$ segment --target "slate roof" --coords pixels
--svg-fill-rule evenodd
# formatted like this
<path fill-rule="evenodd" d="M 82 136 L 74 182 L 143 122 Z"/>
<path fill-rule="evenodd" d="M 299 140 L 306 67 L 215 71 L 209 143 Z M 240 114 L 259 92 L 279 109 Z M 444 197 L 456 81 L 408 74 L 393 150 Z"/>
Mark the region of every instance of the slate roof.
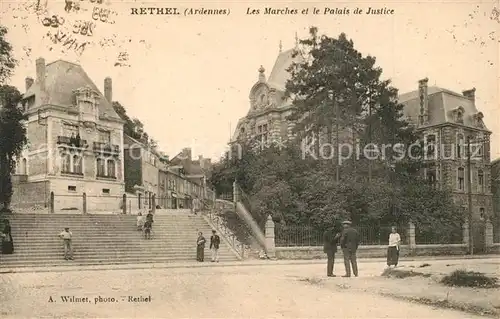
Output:
<path fill-rule="evenodd" d="M 51 104 L 64 107 L 73 107 L 73 90 L 88 86 L 100 94 L 99 107 L 100 116 L 122 121 L 118 115 L 114 110 L 111 103 L 107 101 L 102 93 L 80 65 L 70 62 L 62 60 L 57 60 L 46 65 L 45 92 L 41 92 L 39 83 L 35 79 L 34 83 L 22 97 L 26 98 L 34 95 L 36 99 L 36 105 L 40 107 L 41 103 L 40 97 L 47 97 L 43 104 Z"/>
<path fill-rule="evenodd" d="M 276 89 L 280 91 L 285 91 L 285 86 L 287 82 L 291 76 L 287 70 L 294 62 L 299 63 L 303 61 L 302 56 L 299 54 L 293 55 L 297 51 L 294 49 L 290 49 L 279 54 L 276 60 L 267 82 L 269 86 Z"/>
<path fill-rule="evenodd" d="M 429 120 L 429 125 L 434 125 L 446 123 L 454 123 L 453 115 L 453 111 L 459 107 L 464 108 L 463 120 L 463 124 L 467 126 L 476 126 L 473 116 L 479 112 L 476 107 L 473 101 L 472 101 L 460 94 L 449 90 L 434 86 L 428 86 Z M 417 90 L 399 95 L 399 102 L 404 105 L 403 113 L 411 123 L 417 123 L 420 110 L 419 92 Z"/>

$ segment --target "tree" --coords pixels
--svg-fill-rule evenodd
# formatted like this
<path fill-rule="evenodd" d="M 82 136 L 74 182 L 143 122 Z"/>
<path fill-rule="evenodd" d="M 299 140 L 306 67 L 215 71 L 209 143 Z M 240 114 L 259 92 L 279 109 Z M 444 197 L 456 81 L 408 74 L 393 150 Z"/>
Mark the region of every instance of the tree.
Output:
<path fill-rule="evenodd" d="M 9 79 L 12 74 L 17 63 L 16 59 L 12 56 L 12 47 L 10 43 L 6 40 L 6 36 L 8 32 L 7 28 L 1 25 L 0 26 L 0 84 L 4 84 L 7 79 Z"/>
<path fill-rule="evenodd" d="M 4 211 L 9 209 L 12 196 L 12 186 L 11 175 L 14 168 L 16 156 L 18 156 L 27 142 L 26 134 L 26 130 L 22 122 L 25 118 L 21 110 L 18 106 L 22 96 L 20 92 L 15 87 L 6 85 L 0 86 L 0 102 L 1 106 L 0 111 L 0 196 L 0 202 Z"/>

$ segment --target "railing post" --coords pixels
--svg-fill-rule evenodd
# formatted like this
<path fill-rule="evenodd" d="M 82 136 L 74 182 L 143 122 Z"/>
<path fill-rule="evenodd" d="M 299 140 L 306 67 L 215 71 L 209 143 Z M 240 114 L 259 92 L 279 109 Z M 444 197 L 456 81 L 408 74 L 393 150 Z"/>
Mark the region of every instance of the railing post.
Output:
<path fill-rule="evenodd" d="M 51 215 L 52 214 L 54 214 L 55 210 L 54 206 L 55 202 L 55 197 L 54 192 L 51 192 L 50 195 L 50 201 L 49 206 Z"/>
<path fill-rule="evenodd" d="M 87 214 L 87 197 L 85 191 L 83 194 L 83 214 Z"/>
<path fill-rule="evenodd" d="M 485 223 L 485 248 L 486 252 L 490 252 L 491 248 L 492 247 L 494 242 L 493 225 L 490 219 L 488 217 Z"/>
<path fill-rule="evenodd" d="M 275 224 L 273 220 L 271 215 L 268 215 L 268 217 L 265 226 L 266 253 L 269 258 L 275 258 L 276 256 L 275 243 Z"/>
<path fill-rule="evenodd" d="M 126 192 L 124 195 L 123 193 L 122 202 L 122 213 L 126 215 L 127 213 L 127 197 Z"/>
<path fill-rule="evenodd" d="M 141 205 L 142 204 L 141 201 L 141 193 L 137 193 L 138 203 L 138 209 L 140 210 L 142 208 Z"/>
<path fill-rule="evenodd" d="M 416 248 L 415 229 L 415 225 L 414 223 L 410 221 L 408 225 L 408 244 L 411 255 L 412 254 L 415 252 Z"/>

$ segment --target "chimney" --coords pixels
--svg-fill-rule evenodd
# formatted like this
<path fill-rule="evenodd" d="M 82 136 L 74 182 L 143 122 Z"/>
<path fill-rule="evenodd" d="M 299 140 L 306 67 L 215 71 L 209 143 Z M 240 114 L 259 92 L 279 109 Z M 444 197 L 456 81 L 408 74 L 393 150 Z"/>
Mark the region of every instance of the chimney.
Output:
<path fill-rule="evenodd" d="M 191 161 L 192 159 L 192 155 L 191 148 L 184 148 L 183 151 L 184 156 L 187 160 Z"/>
<path fill-rule="evenodd" d="M 203 156 L 201 155 L 200 155 L 199 154 L 198 159 L 200 162 L 200 164 L 203 160 Z"/>
<path fill-rule="evenodd" d="M 30 77 L 26 77 L 25 80 L 25 91 L 27 92 L 32 85 L 33 85 L 34 81 L 34 79 Z"/>
<path fill-rule="evenodd" d="M 465 97 L 473 102 L 475 102 L 475 94 L 476 88 L 471 88 L 473 89 L 463 91 L 462 93 L 464 97 Z"/>
<path fill-rule="evenodd" d="M 36 80 L 38 83 L 41 91 L 45 91 L 45 84 L 46 72 L 46 68 L 45 59 L 43 58 L 38 58 L 36 61 Z"/>
<path fill-rule="evenodd" d="M 109 103 L 112 103 L 112 80 L 110 77 L 106 77 L 104 81 L 104 95 L 106 99 Z"/>
<path fill-rule="evenodd" d="M 428 121 L 428 78 L 423 78 L 425 79 L 419 80 L 419 90 L 420 114 L 419 116 L 421 125 L 426 124 Z"/>

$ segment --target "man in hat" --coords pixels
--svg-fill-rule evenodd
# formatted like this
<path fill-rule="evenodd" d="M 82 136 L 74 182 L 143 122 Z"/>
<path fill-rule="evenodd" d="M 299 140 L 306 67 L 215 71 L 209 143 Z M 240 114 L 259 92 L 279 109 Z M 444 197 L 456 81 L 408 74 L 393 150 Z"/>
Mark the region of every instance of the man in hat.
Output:
<path fill-rule="evenodd" d="M 358 270 L 356 256 L 356 252 L 359 245 L 359 234 L 352 226 L 351 221 L 345 221 L 342 223 L 344 228 L 340 242 L 343 253 L 346 273 L 343 277 L 351 277 L 351 264 L 352 266 L 352 271 L 357 278 L 358 274 Z"/>
<path fill-rule="evenodd" d="M 212 235 L 210 239 L 210 247 L 212 254 L 211 262 L 219 262 L 218 249 L 219 251 L 220 241 L 220 237 L 217 235 L 215 230 L 212 230 Z"/>
<path fill-rule="evenodd" d="M 62 231 L 59 235 L 60 238 L 63 239 L 64 249 L 64 256 L 65 260 L 73 260 L 72 240 L 72 234 L 68 227 L 65 227 L 64 231 Z"/>
<path fill-rule="evenodd" d="M 335 253 L 337 252 L 337 247 L 341 234 L 336 232 L 334 227 L 330 227 L 325 231 L 323 235 L 324 247 L 324 251 L 327 255 L 327 277 L 336 277 L 333 273 Z"/>

